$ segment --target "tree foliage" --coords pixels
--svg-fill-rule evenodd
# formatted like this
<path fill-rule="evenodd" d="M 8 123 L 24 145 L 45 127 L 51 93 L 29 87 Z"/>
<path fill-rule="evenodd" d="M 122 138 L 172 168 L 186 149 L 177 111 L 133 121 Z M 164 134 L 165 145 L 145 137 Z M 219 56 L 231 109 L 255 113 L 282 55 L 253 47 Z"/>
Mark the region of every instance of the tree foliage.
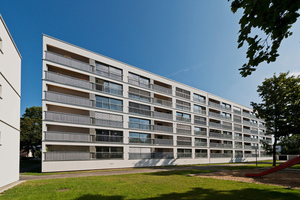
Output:
<path fill-rule="evenodd" d="M 42 133 L 42 108 L 40 107 L 32 106 L 34 107 L 27 108 L 21 118 L 21 122 L 20 126 L 21 130 L 20 139 L 21 149 L 26 149 L 24 150 L 28 153 L 31 149 L 33 156 L 37 146 L 41 145 Z"/>
<path fill-rule="evenodd" d="M 300 134 L 298 135 L 293 135 L 289 137 L 285 137 L 281 139 L 280 143 L 281 147 L 281 153 L 284 154 L 300 154 Z"/>
<path fill-rule="evenodd" d="M 274 76 L 264 81 L 260 87 L 259 85 L 257 91 L 262 99 L 262 103 L 258 103 L 250 102 L 255 112 L 258 112 L 258 116 L 266 121 L 267 134 L 274 135 L 273 154 L 273 165 L 276 165 L 276 145 L 280 138 L 288 136 L 292 134 L 300 134 L 299 130 L 300 126 L 299 127 L 300 118 L 299 114 L 300 102 L 299 104 L 300 96 L 300 76 L 297 77 L 293 76 L 289 76 L 289 73 L 281 73 L 277 78 L 274 73 Z"/>
<path fill-rule="evenodd" d="M 292 35 L 291 29 L 292 25 L 296 22 L 299 15 L 298 11 L 300 7 L 300 0 L 233 0 L 231 3 L 231 12 L 236 13 L 239 9 L 243 9 L 243 15 L 239 21 L 240 27 L 238 41 L 238 48 L 241 48 L 245 42 L 248 44 L 248 49 L 246 55 L 248 62 L 243 65 L 240 69 L 240 74 L 244 77 L 251 75 L 258 65 L 263 62 L 268 62 L 266 63 L 274 62 L 279 55 L 278 53 L 278 49 L 283 39 Z M 264 38 L 259 36 L 251 34 L 254 29 L 260 30 L 264 34 Z"/>

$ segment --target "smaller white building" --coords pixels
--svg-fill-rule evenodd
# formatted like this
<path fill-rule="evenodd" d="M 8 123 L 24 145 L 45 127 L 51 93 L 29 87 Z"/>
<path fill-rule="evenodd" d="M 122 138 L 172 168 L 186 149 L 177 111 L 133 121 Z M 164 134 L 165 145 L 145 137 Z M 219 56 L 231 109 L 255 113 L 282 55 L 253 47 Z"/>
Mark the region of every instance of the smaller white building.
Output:
<path fill-rule="evenodd" d="M 21 71 L 21 56 L 5 23 L 1 15 L 0 16 L 0 187 L 2 187 L 18 180 L 19 180 L 19 163 L 20 129 L 20 117 Z"/>

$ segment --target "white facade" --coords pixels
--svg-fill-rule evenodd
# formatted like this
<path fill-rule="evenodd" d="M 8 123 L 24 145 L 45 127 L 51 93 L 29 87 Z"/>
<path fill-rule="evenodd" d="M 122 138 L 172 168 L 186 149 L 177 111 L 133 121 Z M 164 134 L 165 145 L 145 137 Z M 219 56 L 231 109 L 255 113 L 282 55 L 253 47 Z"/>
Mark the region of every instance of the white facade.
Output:
<path fill-rule="evenodd" d="M 1 162 L 0 167 L 0 187 L 4 186 L 13 182 L 19 180 L 19 157 L 20 135 L 20 105 L 21 83 L 21 56 L 9 32 L 1 15 L 0 16 L 0 158 Z"/>
<path fill-rule="evenodd" d="M 255 160 L 255 149 L 258 149 L 258 160 L 268 159 L 259 144 L 259 140 L 265 140 L 271 143 L 271 137 L 265 135 L 265 129 L 263 120 L 257 119 L 249 108 L 189 86 L 174 81 L 67 43 L 45 35 L 43 35 L 43 115 L 42 172 L 114 168 L 193 164 L 235 162 L 249 160 Z"/>

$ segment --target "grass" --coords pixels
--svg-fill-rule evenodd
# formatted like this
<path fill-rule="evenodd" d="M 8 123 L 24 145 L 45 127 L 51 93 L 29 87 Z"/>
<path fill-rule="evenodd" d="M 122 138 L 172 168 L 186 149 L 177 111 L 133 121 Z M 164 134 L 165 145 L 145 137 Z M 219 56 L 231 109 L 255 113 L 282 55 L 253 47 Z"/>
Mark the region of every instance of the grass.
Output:
<path fill-rule="evenodd" d="M 182 199 L 191 199 L 195 200 L 199 199 L 203 200 L 214 199 L 230 200 L 234 199 L 245 200 L 250 200 L 254 199 L 259 200 L 279 200 L 283 199 L 296 200 L 300 199 L 300 190 L 288 189 L 280 187 L 258 184 L 245 183 L 239 182 L 187 176 L 185 174 L 196 173 L 205 173 L 210 171 L 196 170 L 178 170 L 176 171 L 123 175 L 73 178 L 63 179 L 55 179 L 28 181 L 5 192 L 0 198 L 1 200 L 12 199 L 16 200 L 20 199 L 25 200 L 61 199 L 90 200 L 98 199 L 105 200 L 135 200 L 139 199 L 144 200 L 148 199 L 155 200 L 162 200 L 169 199 L 173 200 Z"/>

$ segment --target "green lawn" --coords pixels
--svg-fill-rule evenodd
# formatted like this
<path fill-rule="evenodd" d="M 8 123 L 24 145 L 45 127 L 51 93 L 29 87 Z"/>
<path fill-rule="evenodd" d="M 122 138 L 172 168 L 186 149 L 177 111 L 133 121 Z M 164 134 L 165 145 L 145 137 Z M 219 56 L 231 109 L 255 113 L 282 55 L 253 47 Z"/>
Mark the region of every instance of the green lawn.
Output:
<path fill-rule="evenodd" d="M 0 199 L 28 200 L 59 199 L 91 200 L 95 199 L 106 200 L 123 200 L 127 199 L 134 200 L 140 199 L 144 200 L 148 199 L 155 200 L 200 199 L 205 200 L 218 199 L 227 200 L 282 200 L 280 199 L 296 200 L 300 200 L 300 190 L 288 189 L 281 187 L 221 180 L 207 178 L 203 178 L 187 176 L 186 174 L 195 173 L 208 172 L 210 171 L 190 170 L 178 170 L 180 171 L 124 175 L 107 176 L 59 179 L 42 180 L 28 181 L 5 192 Z"/>

